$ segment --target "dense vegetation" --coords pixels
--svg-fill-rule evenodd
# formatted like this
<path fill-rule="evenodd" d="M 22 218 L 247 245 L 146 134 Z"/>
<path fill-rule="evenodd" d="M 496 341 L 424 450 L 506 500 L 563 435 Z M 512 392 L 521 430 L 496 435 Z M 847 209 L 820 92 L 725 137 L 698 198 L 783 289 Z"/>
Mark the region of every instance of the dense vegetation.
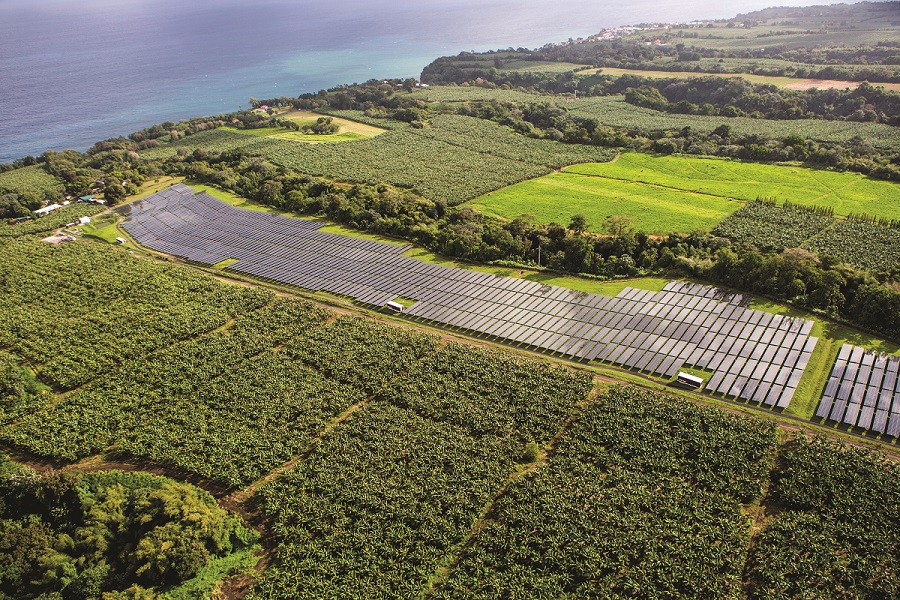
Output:
<path fill-rule="evenodd" d="M 875 599 L 897 598 L 900 592 L 900 507 L 896 500 L 900 492 L 900 475 L 896 464 L 869 452 L 841 446 L 821 438 L 813 439 L 802 437 L 790 444 L 782 454 L 769 498 L 779 509 L 756 540 L 751 550 L 747 568 L 750 598 L 792 598 L 810 596 L 833 598 L 860 597 Z"/>
<path fill-rule="evenodd" d="M 776 439 L 773 425 L 736 417 L 631 388 L 612 388 L 585 410 L 559 441 L 547 466 L 515 483 L 494 503 L 485 526 L 477 531 L 433 596 L 441 598 L 548 597 L 698 597 L 739 598 L 741 593 L 741 577 L 750 527 L 739 506 L 761 494 L 774 458 Z"/>
<path fill-rule="evenodd" d="M 253 544 L 257 536 L 218 506 L 210 495 L 192 486 L 153 475 L 103 472 L 80 475 L 64 473 L 41 475 L 4 462 L 0 467 L 0 594 L 3 599 L 52 598 L 80 599 L 109 598 L 152 597 L 149 588 L 170 588 L 195 577 L 214 560 L 245 549 Z"/>
<path fill-rule="evenodd" d="M 306 460 L 265 490 L 266 506 L 280 540 L 278 561 L 261 582 L 260 597 L 318 598 L 327 595 L 360 594 L 371 597 L 414 597 L 453 549 L 462 543 L 475 519 L 514 470 L 528 443 L 547 444 L 556 432 L 567 414 L 591 387 L 589 377 L 467 347 L 450 345 L 429 356 L 377 396 L 362 414 L 355 414 L 332 435 L 327 437 Z"/>
<path fill-rule="evenodd" d="M 750 203 L 724 220 L 714 229 L 713 233 L 760 249 L 781 251 L 791 248 L 802 248 L 816 252 L 824 262 L 841 262 L 874 272 L 895 274 L 900 272 L 900 257 L 896 251 L 900 242 L 900 228 L 897 221 L 854 215 L 844 219 L 835 219 L 830 209 L 812 207 L 787 203 L 779 207 L 774 201 L 758 200 Z"/>
<path fill-rule="evenodd" d="M 608 40 L 594 35 L 578 43 L 549 44 L 533 50 L 521 48 L 479 54 L 463 53 L 458 56 L 439 59 L 426 69 L 426 74 L 438 76 L 460 76 L 456 70 L 467 71 L 471 75 L 491 69 L 521 71 L 519 64 L 553 62 L 600 67 L 618 67 L 649 70 L 689 71 L 719 73 L 751 73 L 767 75 L 878 82 L 900 81 L 900 47 L 889 35 L 896 27 L 897 2 L 865 2 L 825 6 L 770 8 L 715 21 L 702 21 L 668 27 L 650 26 L 632 33 L 618 33 Z"/>

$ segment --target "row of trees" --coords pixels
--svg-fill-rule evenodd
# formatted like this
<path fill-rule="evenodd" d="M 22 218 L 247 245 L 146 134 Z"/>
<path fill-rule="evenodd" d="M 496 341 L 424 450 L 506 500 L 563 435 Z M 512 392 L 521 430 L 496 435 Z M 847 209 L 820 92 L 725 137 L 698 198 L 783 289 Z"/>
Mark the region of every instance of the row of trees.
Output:
<path fill-rule="evenodd" d="M 630 103 L 658 110 L 676 113 L 733 116 L 752 116 L 771 119 L 794 119 L 819 118 L 879 122 L 900 126 L 900 94 L 875 87 L 865 81 L 855 89 L 811 89 L 803 91 L 788 90 L 769 84 L 752 84 L 741 78 L 723 78 L 714 76 L 689 79 L 644 80 L 626 92 L 625 99 Z"/>

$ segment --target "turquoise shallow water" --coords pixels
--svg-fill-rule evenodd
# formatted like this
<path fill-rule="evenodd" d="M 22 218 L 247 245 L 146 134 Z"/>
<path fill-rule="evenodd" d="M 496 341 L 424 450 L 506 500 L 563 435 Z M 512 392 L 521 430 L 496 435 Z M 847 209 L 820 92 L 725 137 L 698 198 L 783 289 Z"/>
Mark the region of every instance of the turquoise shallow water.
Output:
<path fill-rule="evenodd" d="M 100 139 L 127 134 L 155 123 L 246 108 L 250 97 L 294 96 L 341 84 L 385 77 L 416 77 L 433 58 L 466 50 L 537 46 L 595 33 L 606 27 L 644 22 L 723 17 L 773 4 L 770 0 L 743 0 L 739 2 L 634 0 L 628 3 L 599 0 L 427 0 L 415 2 L 344 0 L 194 0 L 0 0 L 0 163 L 47 150 L 84 149 Z"/>

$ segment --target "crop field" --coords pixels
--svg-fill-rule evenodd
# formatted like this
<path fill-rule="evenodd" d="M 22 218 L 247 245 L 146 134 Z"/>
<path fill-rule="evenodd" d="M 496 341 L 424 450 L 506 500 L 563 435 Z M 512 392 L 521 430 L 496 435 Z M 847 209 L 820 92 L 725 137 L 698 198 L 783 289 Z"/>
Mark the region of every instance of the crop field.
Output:
<path fill-rule="evenodd" d="M 415 189 L 427 197 L 454 205 L 497 189 L 546 174 L 567 164 L 608 160 L 614 155 L 610 149 L 527 138 L 491 121 L 452 115 L 442 115 L 431 119 L 429 126 L 419 130 L 407 126 L 349 144 L 297 144 L 282 139 L 249 136 L 226 130 L 203 132 L 146 152 L 147 157 L 173 156 L 179 148 L 193 149 L 201 147 L 218 152 L 242 147 L 249 153 L 262 155 L 274 163 L 306 174 L 352 183 L 388 183 L 399 187 Z"/>
<path fill-rule="evenodd" d="M 840 219 L 831 227 L 823 231 L 808 241 L 804 246 L 823 255 L 833 256 L 847 263 L 878 272 L 886 273 L 900 270 L 900 228 L 891 228 L 868 221 L 857 219 Z"/>
<path fill-rule="evenodd" d="M 711 131 L 721 125 L 730 125 L 733 134 L 740 135 L 758 134 L 781 138 L 793 134 L 825 142 L 845 142 L 856 136 L 862 136 L 869 144 L 885 147 L 894 147 L 897 143 L 896 127 L 880 123 L 866 123 L 846 121 L 806 120 L 773 120 L 742 117 L 720 117 L 693 115 L 672 114 L 632 105 L 624 101 L 624 96 L 618 95 L 602 97 L 561 98 L 513 90 L 493 89 L 470 86 L 435 86 L 428 89 L 411 92 L 410 96 L 424 101 L 444 103 L 458 103 L 496 100 L 500 102 L 554 102 L 576 116 L 594 118 L 607 125 L 653 129 L 680 129 L 687 127 L 703 131 Z"/>
<path fill-rule="evenodd" d="M 897 143 L 896 128 L 887 124 L 818 120 L 772 120 L 743 117 L 724 117 L 672 114 L 632 105 L 626 102 L 623 95 L 622 96 L 591 97 L 568 101 L 565 105 L 573 115 L 595 118 L 606 125 L 652 129 L 678 129 L 690 127 L 696 130 L 711 131 L 721 125 L 729 125 L 733 134 L 741 135 L 758 134 L 782 138 L 794 134 L 826 142 L 845 142 L 856 136 L 863 137 L 871 145 L 883 147 L 894 147 Z"/>
<path fill-rule="evenodd" d="M 741 505 L 757 502 L 772 479 L 779 437 L 772 422 L 734 415 L 637 389 L 614 387 L 594 396 L 592 375 L 505 353 L 444 341 L 439 337 L 354 316 L 340 316 L 306 301 L 221 282 L 188 267 L 146 260 L 115 247 L 87 241 L 54 247 L 28 237 L 0 239 L 0 347 L 24 358 L 51 384 L 79 380 L 79 387 L 35 399 L 2 417 L 0 436 L 3 443 L 38 455 L 73 460 L 109 451 L 180 468 L 233 488 L 245 487 L 284 466 L 284 473 L 261 485 L 259 499 L 279 544 L 276 556 L 251 593 L 253 597 L 495 597 L 505 592 L 515 596 L 582 597 L 639 590 L 656 596 L 765 597 L 768 590 L 790 585 L 791 595 L 813 595 L 829 577 L 849 596 L 871 597 L 873 589 L 897 590 L 896 467 L 834 447 L 803 454 L 788 445 L 774 484 L 782 511 L 757 535 Z M 802 567 L 806 539 L 829 561 L 824 573 Z M 106 362 L 80 361 L 77 379 L 67 370 L 47 367 L 60 356 L 109 358 Z M 847 499 L 821 507 L 826 490 L 845 490 Z M 806 479 L 824 484 L 804 495 L 805 483 Z M 750 567 L 761 577 L 742 578 Z"/>
<path fill-rule="evenodd" d="M 821 439 L 801 438 L 789 445 L 781 454 L 781 466 L 769 494 L 779 509 L 751 547 L 746 573 L 751 583 L 749 598 L 793 598 L 826 594 L 830 597 L 893 598 L 900 595 L 900 508 L 895 500 L 900 494 L 900 470 L 896 464 L 870 452 L 846 447 Z"/>
<path fill-rule="evenodd" d="M 635 182 L 667 188 L 747 201 L 765 197 L 808 206 L 831 207 L 837 215 L 857 214 L 862 213 L 890 219 L 900 219 L 900 184 L 870 179 L 859 173 L 845 173 L 790 166 L 774 165 L 682 156 L 656 156 L 639 153 L 623 153 L 616 161 L 603 164 L 576 165 L 566 168 L 564 172 Z"/>
<path fill-rule="evenodd" d="M 755 84 L 768 84 L 790 89 L 804 90 L 814 88 L 823 89 L 827 88 L 854 89 L 859 86 L 859 82 L 847 81 L 839 81 L 760 75 L 748 73 L 709 73 L 690 71 L 659 71 L 603 67 L 605 68 L 581 71 L 579 74 L 601 73 L 613 76 L 620 76 L 626 74 L 638 75 L 643 77 L 660 79 L 671 78 L 689 78 L 713 76 L 727 78 L 734 78 L 739 77 Z M 900 84 L 881 83 L 876 85 L 882 86 L 886 89 L 896 91 L 900 90 Z"/>
<path fill-rule="evenodd" d="M 835 218 L 824 214 L 816 214 L 807 210 L 794 210 L 760 201 L 752 201 L 716 226 L 712 233 L 718 236 L 753 245 L 763 250 L 781 250 L 800 247 L 813 236 L 833 225 Z"/>
<path fill-rule="evenodd" d="M 636 228 L 654 234 L 708 230 L 732 212 L 742 207 L 740 202 L 720 197 L 690 192 L 644 183 L 582 175 L 568 169 L 493 192 L 471 202 L 467 205 L 479 211 L 509 219 L 527 213 L 535 216 L 538 222 L 567 224 L 573 215 L 582 214 L 586 216 L 589 230 L 602 233 L 605 219 L 611 215 L 633 217 Z"/>
<path fill-rule="evenodd" d="M 829 256 L 857 267 L 885 273 L 900 269 L 900 230 L 869 220 L 854 218 L 836 218 L 821 214 L 815 214 L 802 208 L 779 206 L 762 202 L 752 202 L 724 220 L 713 230 L 713 234 L 754 245 L 764 250 L 780 250 L 797 247 L 817 252 L 821 256 Z"/>
<path fill-rule="evenodd" d="M 46 191 L 61 190 L 62 184 L 60 180 L 44 171 L 41 165 L 32 165 L 0 173 L 0 193 L 22 193 L 29 192 L 41 195 Z"/>
<path fill-rule="evenodd" d="M 649 233 L 664 234 L 676 231 L 709 230 L 748 201 L 761 197 L 772 197 L 798 204 L 835 208 L 835 214 L 864 213 L 900 220 L 900 185 L 871 179 L 859 174 L 821 171 L 803 168 L 681 156 L 656 156 L 638 153 L 623 153 L 614 162 L 574 165 L 555 173 L 492 192 L 468 204 L 479 211 L 509 219 L 528 213 L 543 223 L 555 222 L 565 224 L 576 214 L 584 214 L 592 231 L 602 231 L 603 222 L 610 214 L 634 218 L 636 227 Z M 801 225 L 793 222 L 788 229 L 779 232 L 780 240 L 762 239 L 763 247 L 777 247 L 792 240 L 791 232 Z M 811 237 L 807 229 L 803 233 L 795 232 L 794 236 Z"/>
<path fill-rule="evenodd" d="M 559 441 L 548 466 L 516 482 L 496 501 L 490 518 L 465 547 L 459 560 L 436 586 L 435 598 L 477 597 L 628 597 L 633 590 L 652 596 L 738 598 L 750 526 L 739 505 L 760 495 L 775 456 L 776 434 L 771 424 L 735 417 L 630 388 L 612 388 L 585 411 Z M 708 437 L 707 427 L 719 432 L 714 441 Z"/>

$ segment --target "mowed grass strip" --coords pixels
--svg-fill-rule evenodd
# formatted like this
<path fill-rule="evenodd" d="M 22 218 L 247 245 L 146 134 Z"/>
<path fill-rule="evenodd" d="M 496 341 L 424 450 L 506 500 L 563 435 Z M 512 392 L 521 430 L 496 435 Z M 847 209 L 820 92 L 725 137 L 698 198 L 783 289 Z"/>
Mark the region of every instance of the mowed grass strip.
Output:
<path fill-rule="evenodd" d="M 806 205 L 833 207 L 836 215 L 860 213 L 900 220 L 900 187 L 895 183 L 870 179 L 862 174 L 827 171 L 794 166 L 748 163 L 718 159 L 681 156 L 659 156 L 637 153 L 624 153 L 615 162 L 574 165 L 563 170 L 567 174 L 576 174 L 636 182 L 668 188 L 748 201 L 761 197 L 770 197 Z"/>
<path fill-rule="evenodd" d="M 586 216 L 590 231 L 601 232 L 605 219 L 614 215 L 634 218 L 635 228 L 654 234 L 707 230 L 742 206 L 741 202 L 717 196 L 687 192 L 645 183 L 583 175 L 567 169 L 563 172 L 555 173 L 505 188 L 478 198 L 470 204 L 474 209 L 510 220 L 525 213 L 535 216 L 538 222 L 567 224 L 573 215 L 582 214 Z"/>

